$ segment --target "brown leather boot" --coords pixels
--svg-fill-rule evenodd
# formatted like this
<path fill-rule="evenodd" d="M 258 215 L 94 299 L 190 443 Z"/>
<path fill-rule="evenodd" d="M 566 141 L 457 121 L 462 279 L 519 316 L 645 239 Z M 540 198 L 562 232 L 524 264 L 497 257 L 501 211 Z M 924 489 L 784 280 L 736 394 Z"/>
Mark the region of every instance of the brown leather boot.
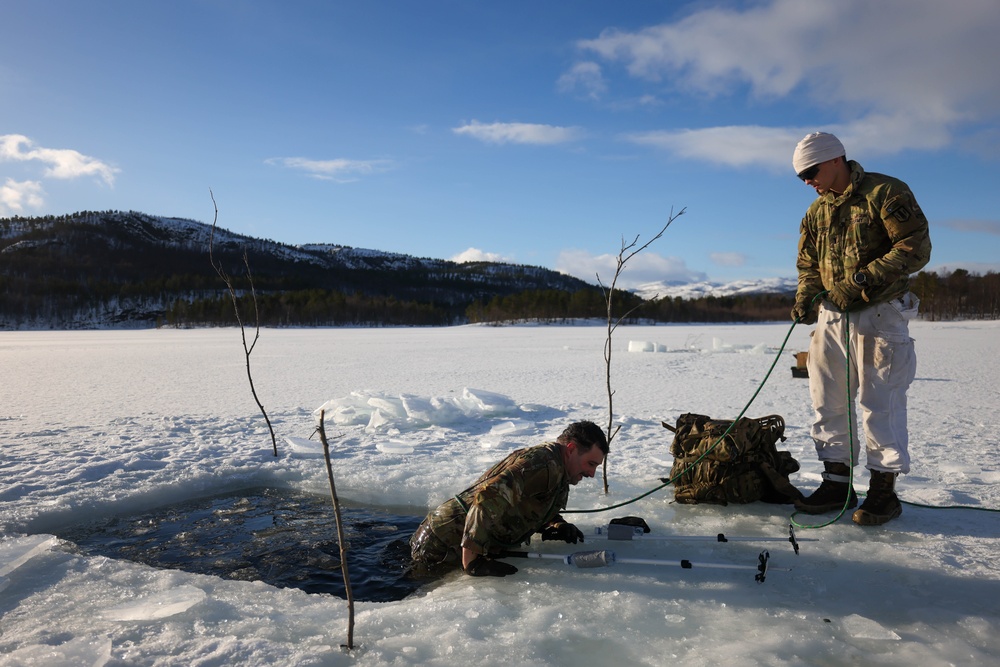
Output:
<path fill-rule="evenodd" d="M 811 514 L 820 514 L 841 509 L 845 507 L 852 508 L 857 506 L 857 496 L 850 483 L 850 469 L 845 463 L 825 461 L 824 466 L 823 480 L 821 484 L 810 496 L 795 501 L 795 507 L 799 511 Z"/>
<path fill-rule="evenodd" d="M 894 484 L 898 473 L 890 473 L 872 470 L 869 491 L 862 505 L 854 513 L 852 518 L 855 523 L 866 526 L 881 525 L 901 515 L 902 511 L 901 503 L 894 491 Z"/>

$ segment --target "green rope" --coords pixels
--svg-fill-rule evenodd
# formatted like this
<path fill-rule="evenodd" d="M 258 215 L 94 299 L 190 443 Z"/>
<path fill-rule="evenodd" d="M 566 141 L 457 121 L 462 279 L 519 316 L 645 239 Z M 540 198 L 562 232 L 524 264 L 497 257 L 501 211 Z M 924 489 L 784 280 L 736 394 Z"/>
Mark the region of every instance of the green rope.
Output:
<path fill-rule="evenodd" d="M 692 469 L 719 445 L 731 431 L 736 424 L 745 414 L 760 393 L 769 378 L 782 354 L 797 321 L 789 329 L 774 360 L 763 379 L 743 409 L 718 439 L 701 455 L 678 473 L 662 484 L 638 496 L 626 501 L 606 507 L 586 510 L 564 510 L 563 513 L 581 514 L 602 512 L 620 508 L 636 502 L 670 485 Z"/>
<path fill-rule="evenodd" d="M 849 450 L 850 456 L 849 489 L 853 489 L 855 461 L 854 452 L 855 435 L 854 428 L 856 422 L 855 403 L 851 394 L 851 351 L 850 318 L 849 313 L 845 312 L 845 324 L 844 339 L 846 355 L 846 376 L 848 411 Z M 803 529 L 816 529 L 828 526 L 838 521 L 849 508 L 850 492 L 845 497 L 844 504 L 836 516 L 828 521 L 818 524 L 802 524 L 794 518 L 803 513 L 796 511 L 791 514 L 790 521 L 795 527 Z M 900 499 L 901 504 L 930 509 L 961 509 L 994 512 L 1000 512 L 998 509 L 962 505 L 938 506 L 905 501 Z M 819 297 L 827 292 L 821 292 Z M 863 498 L 863 494 L 858 494 Z"/>
<path fill-rule="evenodd" d="M 563 510 L 563 514 L 585 514 L 605 512 L 627 506 L 647 497 L 673 483 L 693 468 L 721 443 L 754 402 L 768 380 L 782 354 L 795 327 L 799 323 L 801 318 L 797 318 L 790 327 L 767 373 L 743 409 L 726 430 L 703 454 L 678 473 L 660 485 L 634 498 L 602 508 L 583 510 Z M 846 325 L 845 333 L 847 392 L 849 421 L 848 425 L 850 442 L 850 488 L 853 488 L 855 463 L 854 456 L 854 436 L 855 410 L 850 387 L 850 364 L 851 360 L 850 339 L 850 316 L 845 312 Z M 794 526 L 804 529 L 816 529 L 828 526 L 839 520 L 848 508 L 850 497 L 848 493 L 843 506 L 838 514 L 832 520 L 819 524 L 802 524 L 795 519 L 801 512 L 793 512 L 790 517 L 790 521 Z M 901 504 L 930 509 L 961 509 L 994 512 L 1000 512 L 998 509 L 961 505 L 935 506 L 900 500 Z M 815 302 L 828 292 L 823 290 L 813 298 L 809 308 L 815 307 Z"/>
<path fill-rule="evenodd" d="M 969 510 L 991 512 L 995 513 L 1000 512 L 1000 509 L 986 507 L 982 507 L 963 505 L 951 505 L 945 506 L 924 504 L 900 499 L 900 503 L 911 506 L 930 509 L 953 510 L 961 509 L 962 510 Z"/>
<path fill-rule="evenodd" d="M 854 454 L 854 444 L 855 440 L 854 427 L 856 417 L 854 403 L 851 393 L 851 351 L 850 320 L 849 313 L 844 311 L 845 323 L 844 338 L 846 362 L 845 366 L 848 415 L 849 453 L 850 457 L 848 491 L 843 505 L 835 517 L 823 523 L 817 524 L 803 524 L 796 520 L 797 516 L 804 513 L 800 511 L 793 512 L 789 518 L 791 524 L 802 529 L 816 529 L 828 526 L 838 521 L 846 512 L 849 508 L 851 492 L 853 488 L 855 463 Z M 814 298 L 813 302 L 822 295 L 828 293 L 824 291 Z M 797 319 L 793 326 L 797 323 Z"/>

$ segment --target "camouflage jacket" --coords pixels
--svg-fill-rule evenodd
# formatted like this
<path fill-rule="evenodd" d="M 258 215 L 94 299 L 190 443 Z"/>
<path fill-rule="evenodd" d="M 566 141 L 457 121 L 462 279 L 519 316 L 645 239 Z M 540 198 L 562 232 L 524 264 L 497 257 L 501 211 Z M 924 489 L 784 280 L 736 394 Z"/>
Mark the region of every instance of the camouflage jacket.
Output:
<path fill-rule="evenodd" d="M 857 310 L 876 303 L 891 301 L 909 290 L 909 275 L 925 266 L 930 259 L 931 245 L 927 220 L 907 185 L 898 179 L 875 173 L 866 173 L 856 161 L 849 161 L 851 183 L 842 195 L 828 192 L 818 197 L 809 208 L 801 223 L 797 258 L 798 280 L 796 303 L 808 305 L 820 291 L 831 289 L 839 281 L 851 278 L 856 271 L 864 270 L 870 282 L 863 294 L 848 310 Z"/>
<path fill-rule="evenodd" d="M 562 446 L 554 442 L 514 451 L 482 475 L 473 485 L 439 507 L 428 517 L 434 534 L 451 548 L 464 547 L 481 554 L 515 548 L 530 539 L 531 535 L 551 523 L 562 520 L 558 512 L 566 506 L 570 485 L 563 458 Z"/>

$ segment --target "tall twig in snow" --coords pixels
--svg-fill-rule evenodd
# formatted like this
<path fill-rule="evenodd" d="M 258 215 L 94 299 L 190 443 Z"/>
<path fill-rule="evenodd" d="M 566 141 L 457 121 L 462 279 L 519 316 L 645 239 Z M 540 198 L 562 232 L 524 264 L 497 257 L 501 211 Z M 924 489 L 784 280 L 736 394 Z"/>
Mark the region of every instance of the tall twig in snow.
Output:
<path fill-rule="evenodd" d="M 604 356 L 606 367 L 606 384 L 608 399 L 608 413 L 607 436 L 609 446 L 622 425 L 614 426 L 613 398 L 614 394 L 611 382 L 612 338 L 614 332 L 620 324 L 634 313 L 643 303 L 630 309 L 621 316 L 615 317 L 613 312 L 614 294 L 618 280 L 627 262 L 633 257 L 644 250 L 663 235 L 667 228 L 679 217 L 684 214 L 686 208 L 682 208 L 675 216 L 672 208 L 667 221 L 657 234 L 644 244 L 639 246 L 639 234 L 627 245 L 623 236 L 620 251 L 617 256 L 615 272 L 609 288 L 605 286 L 598 273 L 597 278 L 598 282 L 603 292 L 607 309 L 607 335 L 604 348 Z M 604 458 L 603 469 L 604 491 L 606 495 L 609 490 L 607 470 L 607 457 Z"/>
<path fill-rule="evenodd" d="M 328 477 L 335 514 L 340 554 L 341 569 L 344 581 L 349 613 L 348 626 L 347 649 L 353 650 L 354 612 L 354 603 L 347 562 L 347 549 L 342 524 L 340 507 L 335 485 L 328 443 L 324 428 L 325 410 L 320 410 L 318 430 L 323 448 Z"/>
<path fill-rule="evenodd" d="M 254 309 L 254 321 L 255 331 L 252 343 L 248 344 L 246 330 L 240 309 L 238 296 L 232 279 L 224 269 L 221 262 L 216 262 L 213 252 L 215 231 L 217 223 L 218 211 L 214 195 L 210 190 L 212 200 L 215 213 L 210 237 L 209 250 L 210 261 L 213 267 L 226 285 L 232 301 L 236 318 L 239 323 L 245 355 L 247 374 L 252 395 L 265 420 L 271 436 L 274 457 L 278 456 L 275 433 L 269 418 L 256 392 L 251 370 L 250 357 L 260 335 L 260 319 L 256 295 L 247 250 L 243 248 L 243 259 L 249 283 Z"/>

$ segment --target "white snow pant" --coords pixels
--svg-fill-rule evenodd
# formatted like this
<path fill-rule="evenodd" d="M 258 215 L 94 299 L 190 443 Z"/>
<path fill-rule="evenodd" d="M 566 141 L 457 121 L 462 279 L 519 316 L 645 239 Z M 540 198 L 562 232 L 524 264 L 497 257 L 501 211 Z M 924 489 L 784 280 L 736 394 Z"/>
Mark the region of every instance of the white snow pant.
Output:
<path fill-rule="evenodd" d="M 860 446 L 857 422 L 850 423 L 850 408 L 856 395 L 864 430 L 868 469 L 886 472 L 908 473 L 909 469 L 906 392 L 915 375 L 916 363 L 913 340 L 908 333 L 908 321 L 916 316 L 919 299 L 910 292 L 901 298 L 847 314 L 825 301 L 819 309 L 817 325 L 810 344 L 807 364 L 811 397 L 816 416 L 811 433 L 820 461 L 859 463 Z M 848 397 L 848 374 L 850 381 L 850 397 Z M 845 340 L 845 327 L 850 327 Z"/>

